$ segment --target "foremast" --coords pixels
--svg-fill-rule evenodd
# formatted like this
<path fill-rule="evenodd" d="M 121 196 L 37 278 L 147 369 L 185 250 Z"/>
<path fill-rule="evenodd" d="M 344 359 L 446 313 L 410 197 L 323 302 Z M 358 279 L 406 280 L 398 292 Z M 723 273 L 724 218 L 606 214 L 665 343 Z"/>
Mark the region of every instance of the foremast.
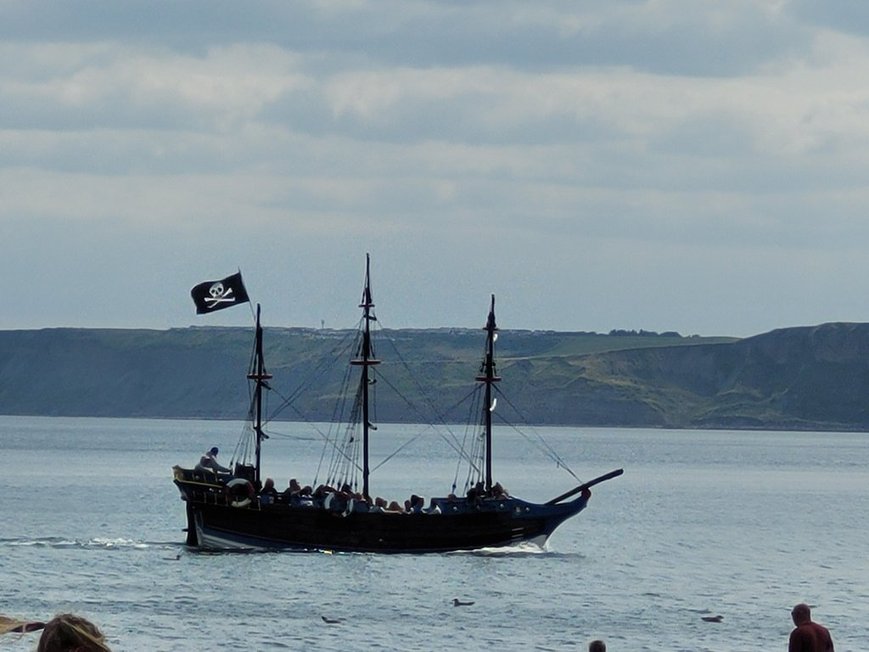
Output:
<path fill-rule="evenodd" d="M 254 382 L 253 415 L 253 425 L 255 436 L 255 470 L 254 483 L 258 490 L 261 486 L 261 446 L 262 440 L 268 438 L 263 431 L 263 389 L 269 389 L 266 381 L 272 378 L 265 368 L 263 349 L 263 330 L 261 324 L 261 306 L 257 304 L 256 312 L 255 343 L 254 358 L 251 365 L 251 370 L 247 377 Z"/>
<path fill-rule="evenodd" d="M 363 450 L 363 481 L 362 494 L 366 499 L 370 499 L 369 486 L 369 476 L 370 472 L 369 459 L 369 430 L 376 430 L 370 419 L 370 386 L 373 382 L 371 378 L 370 367 L 381 362 L 375 358 L 371 335 L 371 322 L 376 321 L 376 317 L 372 311 L 375 306 L 372 296 L 370 280 L 370 255 L 366 253 L 366 268 L 364 286 L 361 300 L 359 307 L 363 309 L 362 339 L 358 358 L 351 360 L 351 365 L 361 366 L 360 389 L 362 408 Z"/>
<path fill-rule="evenodd" d="M 487 493 L 491 492 L 492 486 L 492 413 L 495 407 L 493 400 L 493 386 L 502 379 L 497 375 L 494 357 L 494 345 L 497 338 L 497 330 L 494 307 L 495 299 L 494 293 L 491 297 L 490 311 L 488 315 L 487 322 L 484 328 L 487 334 L 486 338 L 485 355 L 481 370 L 481 374 L 476 377 L 477 381 L 485 384 L 484 389 L 483 420 L 485 440 L 485 489 Z"/>

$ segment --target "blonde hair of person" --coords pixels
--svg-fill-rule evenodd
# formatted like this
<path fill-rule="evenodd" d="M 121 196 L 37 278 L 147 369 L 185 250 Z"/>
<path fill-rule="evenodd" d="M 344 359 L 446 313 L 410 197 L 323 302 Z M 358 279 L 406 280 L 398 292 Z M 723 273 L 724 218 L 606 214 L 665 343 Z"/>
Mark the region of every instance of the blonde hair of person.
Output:
<path fill-rule="evenodd" d="M 103 634 L 95 625 L 86 619 L 72 614 L 61 614 L 46 623 L 37 647 L 37 652 L 111 652 L 105 641 Z"/>

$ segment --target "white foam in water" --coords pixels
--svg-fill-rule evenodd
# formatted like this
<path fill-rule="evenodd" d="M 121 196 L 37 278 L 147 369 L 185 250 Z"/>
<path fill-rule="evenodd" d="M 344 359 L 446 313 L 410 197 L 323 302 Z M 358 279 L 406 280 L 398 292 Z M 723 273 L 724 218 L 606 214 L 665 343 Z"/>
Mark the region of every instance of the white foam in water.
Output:
<path fill-rule="evenodd" d="M 87 542 L 87 545 L 98 547 L 113 548 L 135 548 L 144 549 L 149 547 L 148 544 L 129 539 L 121 538 L 110 539 L 104 538 L 94 538 Z"/>

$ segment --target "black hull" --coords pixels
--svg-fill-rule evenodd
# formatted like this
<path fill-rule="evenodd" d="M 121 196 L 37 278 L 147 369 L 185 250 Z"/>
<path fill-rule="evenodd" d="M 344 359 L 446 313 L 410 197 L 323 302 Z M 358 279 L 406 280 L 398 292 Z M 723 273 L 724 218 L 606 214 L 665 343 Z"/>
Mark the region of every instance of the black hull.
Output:
<path fill-rule="evenodd" d="M 472 504 L 464 500 L 437 499 L 441 513 L 402 513 L 339 511 L 318 507 L 305 507 L 281 503 L 260 505 L 256 499 L 246 506 L 235 507 L 216 496 L 193 491 L 176 481 L 187 503 L 188 544 L 206 550 L 248 549 L 259 550 L 279 549 L 398 553 L 431 553 L 508 546 L 527 541 L 542 546 L 559 525 L 586 507 L 588 493 L 572 501 L 555 505 L 539 505 L 514 498 L 482 500 Z"/>

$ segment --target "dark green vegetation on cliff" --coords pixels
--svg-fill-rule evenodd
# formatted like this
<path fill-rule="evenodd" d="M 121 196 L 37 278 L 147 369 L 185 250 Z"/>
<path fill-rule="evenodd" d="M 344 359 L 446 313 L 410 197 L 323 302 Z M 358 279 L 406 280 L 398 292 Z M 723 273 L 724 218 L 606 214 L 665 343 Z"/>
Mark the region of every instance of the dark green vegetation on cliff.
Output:
<path fill-rule="evenodd" d="M 502 331 L 497 347 L 503 395 L 529 423 L 575 425 L 869 430 L 869 324 L 832 323 L 814 327 L 787 328 L 745 339 L 681 337 L 676 334 L 610 334 Z M 0 414 L 80 416 L 243 418 L 249 401 L 245 374 L 250 354 L 252 329 L 199 327 L 165 331 L 143 330 L 61 329 L 0 332 Z M 461 329 L 387 331 L 376 352 L 381 359 L 376 420 L 383 422 L 431 420 L 428 408 L 414 409 L 407 403 L 439 405 L 441 418 L 464 423 L 468 408 L 461 400 L 469 393 L 483 351 L 480 331 Z M 315 391 L 299 395 L 279 416 L 284 419 L 330 420 L 347 367 L 346 347 L 353 339 L 348 331 L 266 328 L 266 359 L 274 380 L 270 401 L 272 410 L 301 385 L 312 385 Z"/>

